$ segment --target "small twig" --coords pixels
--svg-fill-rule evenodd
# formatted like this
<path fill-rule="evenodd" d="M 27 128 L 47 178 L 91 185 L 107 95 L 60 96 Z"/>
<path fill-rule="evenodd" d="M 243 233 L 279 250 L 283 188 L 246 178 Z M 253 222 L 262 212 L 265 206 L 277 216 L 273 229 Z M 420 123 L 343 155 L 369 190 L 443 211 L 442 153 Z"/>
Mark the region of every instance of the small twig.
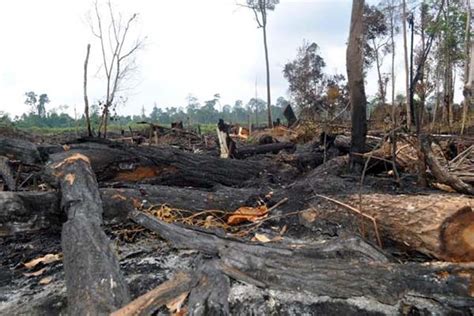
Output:
<path fill-rule="evenodd" d="M 32 173 L 30 173 L 26 179 L 17 187 L 17 191 L 18 190 L 23 187 L 26 182 L 32 178 L 34 174 Z"/>
<path fill-rule="evenodd" d="M 314 195 L 321 198 L 322 198 L 339 205 L 344 207 L 368 219 L 372 221 L 373 224 L 376 237 L 379 247 L 382 248 L 382 242 L 380 237 L 377 223 L 375 218 L 362 212 L 356 208 L 351 206 L 347 204 L 329 197 L 323 195 L 317 194 Z"/>
<path fill-rule="evenodd" d="M 270 212 L 280 206 L 288 201 L 288 198 L 284 197 L 286 198 L 284 198 L 268 209 L 268 212 Z"/>

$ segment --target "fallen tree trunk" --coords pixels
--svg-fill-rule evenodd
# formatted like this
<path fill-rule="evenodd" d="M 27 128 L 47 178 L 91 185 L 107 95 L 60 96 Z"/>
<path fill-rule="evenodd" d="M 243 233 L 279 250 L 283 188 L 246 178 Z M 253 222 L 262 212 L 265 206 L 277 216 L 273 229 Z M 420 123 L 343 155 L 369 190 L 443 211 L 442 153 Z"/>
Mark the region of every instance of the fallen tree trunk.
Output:
<path fill-rule="evenodd" d="M 429 137 L 423 137 L 421 140 L 421 148 L 425 157 L 426 162 L 430 169 L 434 177 L 441 183 L 451 186 L 455 190 L 460 193 L 474 195 L 474 187 L 464 182 L 454 175 L 449 173 L 439 162 L 433 153 L 431 149 L 431 141 Z"/>
<path fill-rule="evenodd" d="M 49 167 L 58 180 L 61 193 L 61 207 L 67 214 L 68 219 L 63 225 L 61 241 L 64 258 L 64 265 L 68 302 L 68 310 L 71 315 L 86 315 L 107 314 L 119 308 L 128 302 L 130 298 L 127 285 L 121 273 L 117 256 L 111 245 L 110 241 L 101 228 L 102 220 L 102 203 L 97 183 L 87 157 L 79 154 L 69 155 L 63 160 L 52 163 Z"/>
<path fill-rule="evenodd" d="M 17 233 L 47 229 L 55 227 L 60 227 L 65 216 L 61 211 L 60 204 L 60 198 L 56 192 L 0 192 L 0 236 L 7 236 Z"/>
<path fill-rule="evenodd" d="M 167 147 L 142 147 L 101 140 L 100 142 L 87 142 L 69 145 L 71 153 L 79 153 L 89 156 L 92 167 L 97 176 L 98 181 L 135 182 L 144 182 L 152 184 L 159 184 L 179 186 L 189 186 L 209 188 L 219 184 L 238 187 L 263 176 L 267 172 L 278 173 L 279 166 L 252 161 L 245 161 L 221 159 L 204 155 L 193 154 Z M 67 152 L 52 154 L 53 161 L 65 156 Z"/>
<path fill-rule="evenodd" d="M 474 261 L 474 211 L 474 200 L 466 197 L 446 194 L 437 194 L 432 196 L 376 194 L 372 193 L 362 196 L 362 212 L 375 218 L 382 234 L 386 237 L 410 248 L 434 257 L 448 261 L 465 262 Z M 340 198 L 358 209 L 359 203 L 359 194 Z M 354 213 L 341 212 L 341 216 Z"/>
<path fill-rule="evenodd" d="M 244 159 L 248 157 L 260 154 L 273 153 L 275 154 L 283 150 L 293 152 L 296 148 L 296 144 L 289 142 L 285 142 L 281 143 L 276 143 L 257 145 L 253 145 L 243 146 L 236 149 L 234 156 L 238 159 Z"/>
<path fill-rule="evenodd" d="M 416 307 L 416 297 L 422 301 L 430 301 L 443 313 L 457 311 L 468 311 L 474 307 L 472 280 L 474 269 L 473 264 L 396 264 L 383 261 L 367 261 L 366 253 L 349 248 L 342 252 L 340 247 L 335 247 L 337 241 L 312 247 L 299 247 L 251 244 L 219 237 L 211 233 L 197 230 L 192 227 L 182 227 L 161 222 L 140 212 L 133 212 L 130 217 L 137 223 L 159 234 L 178 248 L 196 249 L 206 254 L 219 257 L 221 261 L 221 270 L 233 278 L 259 286 L 292 291 L 307 291 L 316 295 L 342 299 L 364 298 L 382 303 L 388 306 L 397 306 L 409 298 Z"/>
<path fill-rule="evenodd" d="M 231 212 L 242 206 L 246 206 L 252 198 L 260 195 L 264 196 L 270 192 L 264 191 L 261 192 L 254 189 L 239 189 L 220 186 L 211 191 L 206 191 L 194 189 L 151 185 L 143 185 L 138 189 L 111 189 L 107 188 L 101 189 L 101 193 L 104 206 L 104 218 L 110 222 L 121 222 L 126 220 L 129 213 L 136 209 L 137 206 L 144 202 L 145 207 L 162 205 L 165 204 L 173 208 L 181 209 L 191 211 L 214 210 L 218 210 Z"/>
<path fill-rule="evenodd" d="M 341 154 L 341 155 L 350 153 L 351 143 L 351 138 L 350 136 L 342 135 L 337 135 L 331 145 L 338 149 Z M 372 136 L 367 136 L 365 149 L 364 152 L 368 152 L 372 150 L 378 146 L 380 144 L 381 140 L 380 138 Z"/>
<path fill-rule="evenodd" d="M 0 137 L 0 155 L 8 158 L 12 160 L 18 160 L 25 164 L 29 164 L 30 165 L 42 163 L 44 161 L 39 152 L 37 145 L 22 139 L 10 138 L 4 137 Z"/>
<path fill-rule="evenodd" d="M 255 197 L 266 195 L 270 192 L 244 188 L 232 188 L 221 186 L 209 191 L 196 189 L 151 185 L 142 185 L 137 188 L 103 188 L 99 190 L 102 199 L 104 221 L 108 223 L 120 223 L 126 220 L 129 213 L 133 211 L 144 202 L 146 207 L 165 204 L 171 207 L 193 211 L 198 211 L 214 209 L 231 212 L 251 202 Z M 12 235 L 19 232 L 35 231 L 42 229 L 50 229 L 59 228 L 64 221 L 64 215 L 61 211 L 60 204 L 60 195 L 56 192 L 0 192 L 0 236 Z"/>

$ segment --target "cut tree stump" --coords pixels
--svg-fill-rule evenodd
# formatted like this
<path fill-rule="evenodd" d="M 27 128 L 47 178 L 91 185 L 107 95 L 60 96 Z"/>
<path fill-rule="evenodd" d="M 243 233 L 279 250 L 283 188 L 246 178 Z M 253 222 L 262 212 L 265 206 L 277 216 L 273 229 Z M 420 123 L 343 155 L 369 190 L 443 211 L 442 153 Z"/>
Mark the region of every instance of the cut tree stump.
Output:
<path fill-rule="evenodd" d="M 68 218 L 63 227 L 61 238 L 64 257 L 64 266 L 68 303 L 68 310 L 70 315 L 92 315 L 107 314 L 121 307 L 130 301 L 130 297 L 127 285 L 121 273 L 118 259 L 109 239 L 101 228 L 102 220 L 102 203 L 96 180 L 87 157 L 78 153 L 70 154 L 62 160 L 53 162 L 48 166 L 51 170 L 53 175 L 58 178 L 61 195 L 61 205 Z"/>

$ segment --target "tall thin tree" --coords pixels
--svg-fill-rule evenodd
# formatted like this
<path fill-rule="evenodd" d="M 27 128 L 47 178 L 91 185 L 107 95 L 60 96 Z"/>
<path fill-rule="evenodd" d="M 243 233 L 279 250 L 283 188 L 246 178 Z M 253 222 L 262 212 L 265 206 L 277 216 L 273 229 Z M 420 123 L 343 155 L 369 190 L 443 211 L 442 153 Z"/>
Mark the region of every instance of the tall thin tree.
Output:
<path fill-rule="evenodd" d="M 406 8 L 406 0 L 403 0 L 402 5 L 402 19 L 403 31 L 404 53 L 405 76 L 406 94 L 406 100 L 407 126 L 409 130 L 411 127 L 412 115 L 411 111 L 410 96 L 410 85 L 409 72 L 408 51 L 407 28 L 407 17 L 408 19 Z"/>
<path fill-rule="evenodd" d="M 266 71 L 267 97 L 267 109 L 268 127 L 272 129 L 273 125 L 271 110 L 271 93 L 270 74 L 269 55 L 268 51 L 267 32 L 268 11 L 273 11 L 275 7 L 279 2 L 279 0 L 247 0 L 247 4 L 245 6 L 253 10 L 258 27 L 262 29 L 263 33 L 264 51 L 265 55 Z"/>
<path fill-rule="evenodd" d="M 85 103 L 84 113 L 86 121 L 88 136 L 92 138 L 92 133 L 90 120 L 89 109 L 89 102 L 87 92 L 87 83 L 88 63 L 90 54 L 90 50 L 91 46 L 89 43 L 87 46 L 86 56 L 84 64 L 84 80 L 83 84 L 84 96 L 84 105 Z"/>
<path fill-rule="evenodd" d="M 461 129 L 461 134 L 464 134 L 467 118 L 468 110 L 470 106 L 471 102 L 472 92 L 472 81 L 473 79 L 470 75 L 472 66 L 474 66 L 473 61 L 473 57 L 474 42 L 471 41 L 471 23 L 472 15 L 470 1 L 472 0 L 466 0 L 466 12 L 465 39 L 465 53 L 464 76 L 464 92 L 463 90 L 464 97 L 462 118 Z"/>

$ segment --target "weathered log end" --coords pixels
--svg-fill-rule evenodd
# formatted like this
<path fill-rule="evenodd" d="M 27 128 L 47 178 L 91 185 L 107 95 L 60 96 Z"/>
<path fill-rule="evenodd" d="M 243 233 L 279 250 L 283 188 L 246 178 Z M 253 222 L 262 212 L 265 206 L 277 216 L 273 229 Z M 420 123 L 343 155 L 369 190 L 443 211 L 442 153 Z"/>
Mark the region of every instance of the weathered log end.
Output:
<path fill-rule="evenodd" d="M 471 207 L 465 206 L 459 210 L 445 221 L 441 227 L 440 233 L 441 249 L 445 258 L 444 259 L 449 261 L 466 262 L 474 261 L 474 213 Z"/>

